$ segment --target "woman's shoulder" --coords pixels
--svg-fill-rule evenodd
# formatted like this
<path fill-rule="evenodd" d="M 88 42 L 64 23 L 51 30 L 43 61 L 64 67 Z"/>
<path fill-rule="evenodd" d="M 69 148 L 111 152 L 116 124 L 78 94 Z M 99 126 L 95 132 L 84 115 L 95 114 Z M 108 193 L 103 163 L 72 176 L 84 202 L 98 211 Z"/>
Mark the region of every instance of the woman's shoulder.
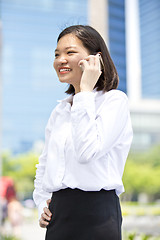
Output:
<path fill-rule="evenodd" d="M 63 113 L 63 111 L 65 107 L 67 104 L 72 102 L 73 96 L 72 95 L 70 96 L 60 100 L 57 100 L 57 104 L 52 110 L 50 116 L 50 118 L 54 118 L 57 113 Z"/>
<path fill-rule="evenodd" d="M 122 91 L 117 89 L 113 89 L 109 91 L 104 93 L 105 97 L 105 99 L 121 99 L 127 101 L 128 101 L 128 97 L 127 97 L 126 93 L 125 93 Z"/>

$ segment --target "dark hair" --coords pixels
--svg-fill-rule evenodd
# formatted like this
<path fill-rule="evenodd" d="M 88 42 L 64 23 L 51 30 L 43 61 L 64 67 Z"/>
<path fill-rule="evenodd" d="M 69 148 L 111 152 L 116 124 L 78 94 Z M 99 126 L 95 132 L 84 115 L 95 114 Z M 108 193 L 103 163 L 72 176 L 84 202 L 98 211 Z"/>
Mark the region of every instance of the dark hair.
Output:
<path fill-rule="evenodd" d="M 83 45 L 89 52 L 89 53 L 94 55 L 99 52 L 101 52 L 101 54 L 103 61 L 104 65 L 101 76 L 99 78 L 95 87 L 96 89 L 97 87 L 97 91 L 103 90 L 105 92 L 112 90 L 110 89 L 115 89 L 118 87 L 119 79 L 117 71 L 108 51 L 107 47 L 103 39 L 99 33 L 93 28 L 91 26 L 85 25 L 74 25 L 64 29 L 59 35 L 57 41 L 57 42 L 64 36 L 68 34 L 73 34 L 79 39 L 80 39 Z M 73 86 L 71 84 L 65 93 L 70 94 L 74 94 L 75 90 Z"/>

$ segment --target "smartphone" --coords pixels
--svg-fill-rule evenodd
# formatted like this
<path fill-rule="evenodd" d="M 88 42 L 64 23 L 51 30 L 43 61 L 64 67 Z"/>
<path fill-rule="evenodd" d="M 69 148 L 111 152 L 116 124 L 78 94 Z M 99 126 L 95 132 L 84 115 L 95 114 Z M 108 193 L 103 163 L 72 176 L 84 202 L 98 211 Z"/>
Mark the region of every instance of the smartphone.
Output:
<path fill-rule="evenodd" d="M 100 65 L 101 71 L 104 69 L 104 65 L 102 57 L 100 53 L 99 54 Z M 80 65 L 81 70 L 84 71 L 83 67 L 84 66 Z M 97 53 L 96 52 L 96 54 L 97 54 Z"/>
<path fill-rule="evenodd" d="M 101 54 L 99 54 L 99 58 L 101 67 L 101 72 L 104 68 L 104 65 L 103 60 Z"/>

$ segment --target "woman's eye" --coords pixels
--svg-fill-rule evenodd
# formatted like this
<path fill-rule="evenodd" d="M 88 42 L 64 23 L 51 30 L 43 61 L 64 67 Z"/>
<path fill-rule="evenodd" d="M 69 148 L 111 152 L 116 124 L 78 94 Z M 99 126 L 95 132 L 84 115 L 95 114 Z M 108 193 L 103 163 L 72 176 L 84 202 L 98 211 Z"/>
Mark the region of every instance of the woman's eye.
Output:
<path fill-rule="evenodd" d="M 72 54 L 76 52 L 73 51 L 68 51 L 67 54 Z"/>

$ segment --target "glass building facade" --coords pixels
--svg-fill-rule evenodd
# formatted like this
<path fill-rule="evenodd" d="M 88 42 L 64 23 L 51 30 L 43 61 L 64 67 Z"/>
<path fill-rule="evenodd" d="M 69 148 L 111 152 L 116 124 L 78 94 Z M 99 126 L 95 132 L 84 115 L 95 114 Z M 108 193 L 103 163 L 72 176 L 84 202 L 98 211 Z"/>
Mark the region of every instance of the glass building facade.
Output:
<path fill-rule="evenodd" d="M 8 149 L 15 153 L 22 152 L 30 150 L 34 142 L 44 138 L 44 129 L 51 111 L 57 103 L 56 100 L 64 98 L 66 87 L 67 86 L 59 83 L 53 68 L 54 52 L 56 45 L 56 40 L 58 35 L 64 27 L 74 24 L 87 24 L 87 0 L 78 1 L 72 0 L 33 0 L 22 1 L 20 0 L 1 0 L 1 10 L 3 43 L 2 48 L 2 63 L 3 95 L 2 116 L 3 114 L 2 139 L 3 149 Z"/>
<path fill-rule="evenodd" d="M 139 0 L 139 6 L 140 28 L 140 33 L 141 53 L 142 75 L 142 97 L 145 98 L 156 99 L 160 99 L 160 1 L 158 0 L 151 1 L 149 0 Z"/>
<path fill-rule="evenodd" d="M 40 140 L 44 140 L 44 131 L 47 121 L 52 110 L 57 104 L 57 100 L 66 97 L 65 92 L 67 85 L 59 83 L 57 76 L 53 68 L 54 52 L 57 37 L 61 30 L 68 26 L 75 24 L 89 24 L 89 0 L 22 0 L 0 0 L 2 27 L 2 94 L 3 92 L 2 115 L 3 124 L 2 129 L 2 146 L 3 150 L 8 149 L 14 153 L 26 152 L 32 148 L 34 143 Z M 142 79 L 141 80 L 141 87 L 142 99 L 160 99 L 160 43 L 160 1 L 139 0 L 140 46 Z M 126 55 L 125 0 L 107 0 L 106 18 L 108 19 L 108 38 L 109 50 L 118 72 L 120 80 L 118 88 L 127 94 L 126 63 Z M 95 10 L 97 6 L 94 0 Z"/>
<path fill-rule="evenodd" d="M 3 149 L 9 149 L 13 152 L 22 152 L 27 151 L 32 148 L 34 142 L 44 138 L 44 129 L 48 118 L 52 110 L 57 103 L 55 100 L 65 98 L 66 85 L 60 84 L 52 67 L 54 56 L 54 51 L 56 44 L 56 39 L 60 31 L 67 26 L 74 24 L 88 24 L 88 0 L 58 0 L 36 0 L 32 1 L 8 0 L 1 0 L 1 6 L 3 27 L 2 31 L 3 37 L 3 49 L 2 53 L 3 65 L 2 69 L 3 85 Z M 110 52 L 119 74 L 120 80 L 119 89 L 126 91 L 125 39 L 124 16 L 124 0 L 109 0 L 108 4 L 109 14 L 108 12 L 109 22 L 109 40 Z"/>
<path fill-rule="evenodd" d="M 126 82 L 126 59 L 125 32 L 125 4 L 124 0 L 109 0 L 108 2 L 108 6 L 109 20 L 108 18 L 109 24 L 109 47 L 111 56 L 114 62 L 118 72 L 120 81 L 119 83 L 119 87 L 118 88 L 126 93 L 127 93 Z"/>

